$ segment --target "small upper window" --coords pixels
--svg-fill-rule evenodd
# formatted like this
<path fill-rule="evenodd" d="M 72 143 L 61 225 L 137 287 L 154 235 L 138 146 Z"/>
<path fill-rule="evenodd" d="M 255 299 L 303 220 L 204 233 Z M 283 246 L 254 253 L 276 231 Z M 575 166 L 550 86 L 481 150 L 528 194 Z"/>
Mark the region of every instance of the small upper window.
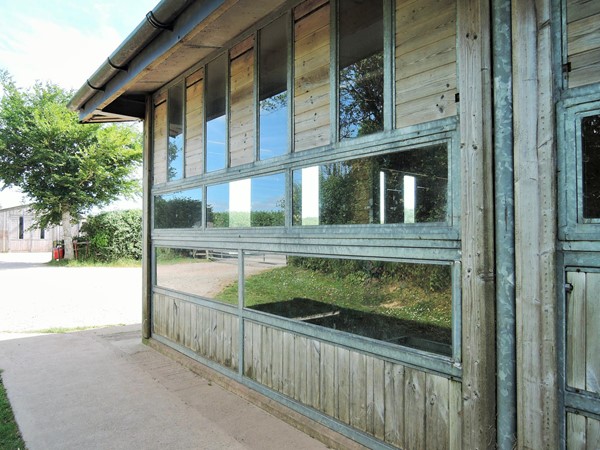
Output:
<path fill-rule="evenodd" d="M 22 217 L 19 217 L 19 222 L 18 235 L 18 239 L 24 239 L 24 217 L 20 216 Z"/>
<path fill-rule="evenodd" d="M 259 113 L 260 159 L 265 159 L 288 153 L 288 125 L 287 56 L 287 30 L 285 16 L 264 27 L 260 32 L 259 67 Z"/>
<path fill-rule="evenodd" d="M 226 89 L 227 57 L 224 53 L 206 66 L 206 96 L 205 110 L 206 124 L 206 171 L 209 172 L 225 168 L 227 165 L 227 142 Z"/>
<path fill-rule="evenodd" d="M 168 181 L 178 180 L 184 177 L 184 143 L 183 122 L 184 112 L 184 92 L 182 83 L 179 83 L 169 89 L 168 94 L 168 125 L 169 129 L 168 146 L 168 157 L 167 161 L 168 167 L 167 175 Z"/>
<path fill-rule="evenodd" d="M 339 139 L 353 138 L 384 130 L 383 90 L 383 1 L 347 0 L 339 3 L 339 15 L 338 19 L 339 35 Z"/>
<path fill-rule="evenodd" d="M 600 218 L 600 115 L 594 115 L 583 118 L 581 124 L 582 164 L 582 171 L 583 181 L 582 183 L 583 217 L 587 219 L 596 219 Z"/>

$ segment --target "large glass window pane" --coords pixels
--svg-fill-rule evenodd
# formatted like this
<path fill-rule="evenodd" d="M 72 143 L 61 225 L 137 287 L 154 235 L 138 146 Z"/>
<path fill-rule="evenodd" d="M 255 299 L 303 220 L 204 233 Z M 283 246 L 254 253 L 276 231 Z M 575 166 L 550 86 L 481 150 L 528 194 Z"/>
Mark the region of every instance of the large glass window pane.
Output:
<path fill-rule="evenodd" d="M 276 174 L 267 176 L 233 181 L 228 183 L 207 187 L 207 226 L 217 228 L 280 226 L 285 225 L 285 174 Z"/>
<path fill-rule="evenodd" d="M 184 177 L 184 97 L 183 83 L 180 83 L 168 89 L 168 119 L 169 123 L 168 152 L 168 171 L 167 175 L 168 181 L 180 179 Z"/>
<path fill-rule="evenodd" d="M 227 302 L 237 306 L 238 256 L 237 251 L 225 250 L 203 249 L 166 248 L 160 247 L 155 250 L 156 260 L 156 285 L 160 287 L 215 300 L 225 300 L 217 296 L 225 289 L 230 293 Z"/>
<path fill-rule="evenodd" d="M 202 226 L 202 188 L 195 188 L 168 194 L 160 195 L 154 197 L 154 228 L 158 229 L 171 228 L 197 228 Z"/>
<path fill-rule="evenodd" d="M 284 209 L 285 197 L 285 174 L 275 174 L 275 175 L 253 178 L 251 185 L 251 226 L 255 227 L 274 226 L 281 226 L 285 225 Z"/>
<path fill-rule="evenodd" d="M 383 130 L 383 2 L 379 0 L 346 0 L 339 3 L 339 126 L 340 140 L 364 135 Z"/>
<path fill-rule="evenodd" d="M 244 304 L 246 308 L 401 345 L 450 356 L 452 347 L 452 278 L 450 265 L 416 264 L 370 260 L 303 257 L 266 253 L 244 253 Z M 232 285 L 216 296 L 225 300 L 237 295 L 237 287 Z"/>
<path fill-rule="evenodd" d="M 594 115 L 582 119 L 581 127 L 582 133 L 582 141 L 583 197 L 583 218 L 600 218 L 600 115 Z"/>
<path fill-rule="evenodd" d="M 287 54 L 287 35 L 286 18 L 282 17 L 260 30 L 259 67 L 259 92 L 260 160 L 284 154 L 288 151 L 288 109 L 287 76 L 288 61 Z"/>
<path fill-rule="evenodd" d="M 223 54 L 206 66 L 206 82 L 205 110 L 206 124 L 206 170 L 208 172 L 225 168 L 227 164 L 227 151 L 226 144 L 227 128 L 226 105 L 226 88 L 227 56 Z"/>
<path fill-rule="evenodd" d="M 408 223 L 445 222 L 447 211 L 448 177 L 448 150 L 445 143 L 428 147 L 405 150 L 389 154 L 351 160 L 300 169 L 293 172 L 293 225 L 387 224 Z"/>

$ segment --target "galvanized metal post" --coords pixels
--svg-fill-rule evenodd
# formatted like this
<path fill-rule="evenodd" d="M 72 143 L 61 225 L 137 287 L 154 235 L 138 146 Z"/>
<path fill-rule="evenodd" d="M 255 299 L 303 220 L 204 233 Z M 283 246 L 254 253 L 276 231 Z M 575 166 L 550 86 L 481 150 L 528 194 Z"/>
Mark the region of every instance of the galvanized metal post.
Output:
<path fill-rule="evenodd" d="M 494 101 L 493 105 L 494 123 L 495 216 L 496 298 L 497 415 L 497 449 L 512 450 L 516 442 L 516 383 L 515 266 L 514 203 L 513 115 L 512 93 L 511 4 L 510 0 L 492 0 L 492 48 Z"/>

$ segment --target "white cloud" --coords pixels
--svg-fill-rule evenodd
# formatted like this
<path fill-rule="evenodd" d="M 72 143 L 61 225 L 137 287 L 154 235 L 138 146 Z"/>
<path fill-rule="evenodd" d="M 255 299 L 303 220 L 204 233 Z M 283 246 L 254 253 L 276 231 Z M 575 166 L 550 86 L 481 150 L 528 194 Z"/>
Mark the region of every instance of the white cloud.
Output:
<path fill-rule="evenodd" d="M 36 18 L 22 17 L 21 26 L 7 37 L 0 46 L 0 59 L 20 86 L 29 86 L 38 81 L 51 81 L 65 88 L 71 89 L 80 87 L 86 80 L 103 62 L 121 42 L 121 38 L 115 29 L 106 28 L 96 33 L 87 33 L 74 27 L 61 25 Z"/>

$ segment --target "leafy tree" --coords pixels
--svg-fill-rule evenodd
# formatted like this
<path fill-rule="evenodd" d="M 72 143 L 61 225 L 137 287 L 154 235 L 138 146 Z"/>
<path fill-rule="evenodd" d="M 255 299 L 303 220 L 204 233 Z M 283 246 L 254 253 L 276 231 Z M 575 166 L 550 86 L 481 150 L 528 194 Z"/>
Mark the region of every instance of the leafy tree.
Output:
<path fill-rule="evenodd" d="M 32 199 L 37 218 L 36 227 L 45 228 L 51 225 L 63 225 L 66 259 L 73 258 L 71 224 L 93 207 L 101 207 L 121 196 L 131 196 L 139 192 L 139 181 L 134 178 L 134 173 L 141 163 L 142 153 L 140 133 L 131 127 L 119 125 L 80 124 L 76 113 L 68 110 L 66 105 L 73 94 L 51 83 L 44 84 L 38 83 L 26 90 L 18 88 L 7 72 L 0 70 L 0 83 L 3 93 L 0 103 L 0 179 L 6 187 L 18 187 Z"/>

